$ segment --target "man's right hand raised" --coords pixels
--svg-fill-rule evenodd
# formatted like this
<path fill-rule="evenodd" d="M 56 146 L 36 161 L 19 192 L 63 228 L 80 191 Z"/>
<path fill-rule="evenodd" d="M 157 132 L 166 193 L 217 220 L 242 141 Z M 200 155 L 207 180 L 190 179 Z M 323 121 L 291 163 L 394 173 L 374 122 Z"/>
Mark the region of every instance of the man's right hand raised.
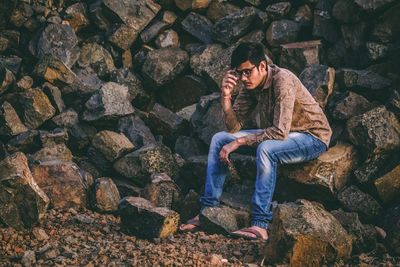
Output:
<path fill-rule="evenodd" d="M 230 70 L 226 72 L 224 77 L 222 81 L 221 90 L 221 96 L 225 98 L 230 98 L 234 87 L 237 83 L 238 78 L 234 75 L 233 74 L 233 70 Z"/>

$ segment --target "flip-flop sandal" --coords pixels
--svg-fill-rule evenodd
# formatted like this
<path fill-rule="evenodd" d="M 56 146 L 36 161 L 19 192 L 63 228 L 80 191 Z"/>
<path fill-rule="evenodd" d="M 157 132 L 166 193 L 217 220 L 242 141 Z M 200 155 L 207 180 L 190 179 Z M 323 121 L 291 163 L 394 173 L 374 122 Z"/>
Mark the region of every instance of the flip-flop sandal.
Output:
<path fill-rule="evenodd" d="M 235 237 L 247 239 L 245 240 L 258 240 L 267 241 L 268 239 L 269 238 L 264 239 L 260 233 L 260 232 L 254 229 L 248 228 L 243 228 L 243 229 L 236 230 L 239 231 L 246 233 L 250 233 L 254 235 L 255 235 L 255 237 L 247 235 L 240 233 L 232 232 L 231 235 Z"/>
<path fill-rule="evenodd" d="M 195 220 L 191 219 L 186 222 L 187 223 L 182 224 L 179 228 L 179 231 L 184 233 L 187 232 L 185 233 L 191 232 L 195 232 L 199 230 L 200 228 L 200 222 L 199 220 Z M 183 225 L 192 225 L 193 227 L 189 229 L 181 229 L 181 226 Z"/>

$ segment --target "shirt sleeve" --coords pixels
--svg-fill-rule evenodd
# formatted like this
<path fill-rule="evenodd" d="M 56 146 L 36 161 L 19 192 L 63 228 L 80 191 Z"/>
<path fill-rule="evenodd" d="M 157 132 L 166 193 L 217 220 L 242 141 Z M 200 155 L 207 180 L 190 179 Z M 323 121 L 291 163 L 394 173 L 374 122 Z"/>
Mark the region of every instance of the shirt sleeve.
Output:
<path fill-rule="evenodd" d="M 275 86 L 269 89 L 275 88 L 275 103 L 273 111 L 273 121 L 272 126 L 265 129 L 259 134 L 255 134 L 244 136 L 246 145 L 253 145 L 261 143 L 261 142 L 269 139 L 278 140 L 282 140 L 286 139 L 289 133 L 291 127 L 295 98 L 294 86 L 292 82 L 282 81 L 280 82 L 278 81 Z M 268 105 L 265 106 L 268 108 Z"/>
<path fill-rule="evenodd" d="M 242 89 L 237 96 L 233 105 L 232 109 L 227 112 L 224 112 L 224 120 L 227 128 L 229 132 L 236 132 L 242 129 L 242 128 L 254 107 L 255 105 L 254 97 L 252 97 L 249 93 Z"/>

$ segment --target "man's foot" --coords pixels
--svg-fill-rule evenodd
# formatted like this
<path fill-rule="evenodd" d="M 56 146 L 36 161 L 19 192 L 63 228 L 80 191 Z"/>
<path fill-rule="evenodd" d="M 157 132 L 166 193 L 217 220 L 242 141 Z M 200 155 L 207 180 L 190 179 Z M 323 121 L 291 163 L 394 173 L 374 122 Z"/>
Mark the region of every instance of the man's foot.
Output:
<path fill-rule="evenodd" d="M 250 226 L 252 227 L 244 228 L 233 232 L 230 234 L 236 237 L 241 237 L 245 239 L 253 240 L 260 239 L 264 241 L 267 241 L 268 239 L 268 233 L 266 229 L 256 226 Z"/>
<path fill-rule="evenodd" d="M 183 232 L 193 232 L 199 229 L 200 228 L 200 224 L 199 215 L 198 215 L 193 218 L 189 220 L 184 224 L 181 224 L 179 228 L 180 231 Z"/>

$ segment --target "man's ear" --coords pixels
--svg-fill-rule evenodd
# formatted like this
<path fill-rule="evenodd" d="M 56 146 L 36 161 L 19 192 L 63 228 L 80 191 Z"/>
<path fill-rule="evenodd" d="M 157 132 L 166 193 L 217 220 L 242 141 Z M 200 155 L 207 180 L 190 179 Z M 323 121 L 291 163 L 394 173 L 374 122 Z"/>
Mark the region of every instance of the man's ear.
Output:
<path fill-rule="evenodd" d="M 262 70 L 266 70 L 267 68 L 267 63 L 264 59 L 263 61 L 261 61 L 259 65 L 261 71 Z"/>

